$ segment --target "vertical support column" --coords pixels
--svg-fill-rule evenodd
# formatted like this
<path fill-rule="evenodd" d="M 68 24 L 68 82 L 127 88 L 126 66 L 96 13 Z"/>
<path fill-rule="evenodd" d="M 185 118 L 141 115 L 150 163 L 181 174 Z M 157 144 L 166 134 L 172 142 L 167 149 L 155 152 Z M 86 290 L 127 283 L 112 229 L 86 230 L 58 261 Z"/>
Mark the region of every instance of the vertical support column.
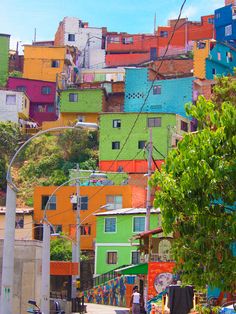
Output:
<path fill-rule="evenodd" d="M 152 150 L 153 146 L 152 139 L 152 128 L 149 128 L 149 138 L 148 157 L 148 167 L 147 186 L 147 193 L 146 212 L 146 218 L 145 231 L 151 230 L 150 229 L 150 220 L 151 204 L 151 188 L 149 184 L 149 181 L 151 177 L 152 171 Z"/>
<path fill-rule="evenodd" d="M 49 305 L 50 295 L 50 225 L 46 222 L 48 221 L 44 220 L 43 225 L 43 243 L 42 264 L 42 275 L 41 294 L 42 298 L 41 299 L 41 311 L 45 314 L 49 314 L 50 304 Z"/>
<path fill-rule="evenodd" d="M 16 207 L 16 191 L 7 183 L 6 207 L 5 222 L 4 242 L 3 249 L 2 272 L 1 302 L 0 313 L 9 314 L 13 314 L 13 295 L 14 273 L 14 259 L 15 229 Z"/>

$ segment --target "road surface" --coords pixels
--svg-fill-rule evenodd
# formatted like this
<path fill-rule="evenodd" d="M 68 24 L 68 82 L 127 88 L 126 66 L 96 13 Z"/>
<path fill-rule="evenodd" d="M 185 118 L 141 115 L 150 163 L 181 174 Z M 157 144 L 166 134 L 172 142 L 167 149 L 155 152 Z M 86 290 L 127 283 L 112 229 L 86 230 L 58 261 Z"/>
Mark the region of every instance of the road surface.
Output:
<path fill-rule="evenodd" d="M 114 307 L 116 306 L 101 305 L 89 303 L 85 305 L 87 305 L 87 314 L 129 314 L 129 310 L 128 308 Z"/>

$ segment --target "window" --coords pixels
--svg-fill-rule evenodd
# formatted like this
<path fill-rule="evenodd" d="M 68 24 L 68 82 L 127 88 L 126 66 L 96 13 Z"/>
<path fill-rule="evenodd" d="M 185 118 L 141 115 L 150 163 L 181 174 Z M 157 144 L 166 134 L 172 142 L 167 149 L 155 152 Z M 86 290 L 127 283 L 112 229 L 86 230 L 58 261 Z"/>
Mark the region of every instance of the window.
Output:
<path fill-rule="evenodd" d="M 214 24 L 214 17 L 212 18 L 208 18 L 208 24 Z"/>
<path fill-rule="evenodd" d="M 134 217 L 133 220 L 133 232 L 143 232 L 145 229 L 145 217 Z"/>
<path fill-rule="evenodd" d="M 160 37 L 164 37 L 167 38 L 168 36 L 168 31 L 160 31 Z"/>
<path fill-rule="evenodd" d="M 16 90 L 22 92 L 26 92 L 26 87 L 24 86 L 18 86 L 17 85 Z"/>
<path fill-rule="evenodd" d="M 17 229 L 23 229 L 24 227 L 24 215 L 22 214 L 16 214 L 15 227 Z"/>
<path fill-rule="evenodd" d="M 123 44 L 132 44 L 133 42 L 133 37 L 126 37 L 122 39 Z"/>
<path fill-rule="evenodd" d="M 50 232 L 51 234 L 56 233 L 62 233 L 62 225 L 50 225 Z"/>
<path fill-rule="evenodd" d="M 161 125 L 161 119 L 160 117 L 156 117 L 154 118 L 148 118 L 147 121 L 147 126 L 150 127 L 160 127 Z"/>
<path fill-rule="evenodd" d="M 140 262 L 140 252 L 136 251 L 137 252 L 132 252 L 131 260 L 131 264 L 139 264 Z"/>
<path fill-rule="evenodd" d="M 153 95 L 161 94 L 161 85 L 154 85 L 153 88 Z"/>
<path fill-rule="evenodd" d="M 221 53 L 219 52 L 217 52 L 217 57 L 218 61 L 221 61 Z"/>
<path fill-rule="evenodd" d="M 68 34 L 68 41 L 75 41 L 75 34 Z"/>
<path fill-rule="evenodd" d="M 60 64 L 60 61 L 58 60 L 52 60 L 51 63 L 51 67 L 54 68 L 59 68 Z"/>
<path fill-rule="evenodd" d="M 107 264 L 117 264 L 117 252 L 107 252 Z"/>
<path fill-rule="evenodd" d="M 6 95 L 6 105 L 16 105 L 16 95 Z"/>
<path fill-rule="evenodd" d="M 120 37 L 118 36 L 112 36 L 108 37 L 108 43 L 120 43 Z"/>
<path fill-rule="evenodd" d="M 206 46 L 206 42 L 200 41 L 198 42 L 197 43 L 197 49 L 204 49 Z"/>
<path fill-rule="evenodd" d="M 51 93 L 51 88 L 48 86 L 43 86 L 41 89 L 41 94 L 46 95 L 52 94 Z"/>
<path fill-rule="evenodd" d="M 236 18 L 236 6 L 232 6 L 232 19 L 235 20 Z"/>
<path fill-rule="evenodd" d="M 113 120 L 113 128 L 120 128 L 121 126 L 121 120 L 119 119 L 115 119 L 117 120 Z"/>
<path fill-rule="evenodd" d="M 87 196 L 84 196 L 80 197 L 80 209 L 83 210 L 87 210 L 88 208 L 88 197 Z"/>
<path fill-rule="evenodd" d="M 215 16 L 216 19 L 220 19 L 221 16 L 220 13 L 216 13 Z"/>
<path fill-rule="evenodd" d="M 105 232 L 116 232 L 116 218 L 105 218 Z"/>
<path fill-rule="evenodd" d="M 78 118 L 78 122 L 84 122 L 85 121 L 85 117 L 83 116 L 78 116 L 77 120 Z"/>
<path fill-rule="evenodd" d="M 142 141 L 138 141 L 138 149 L 144 149 L 146 144 L 146 141 L 144 140 L 140 140 Z"/>
<path fill-rule="evenodd" d="M 184 121 L 181 120 L 181 130 L 187 132 L 188 132 L 188 123 Z"/>
<path fill-rule="evenodd" d="M 227 62 L 228 63 L 233 61 L 233 57 L 231 52 L 226 52 L 226 56 Z"/>
<path fill-rule="evenodd" d="M 76 93 L 69 93 L 69 102 L 78 102 L 78 94 Z"/>
<path fill-rule="evenodd" d="M 122 195 L 106 195 L 106 204 L 108 204 L 107 209 L 110 210 L 121 209 L 123 206 L 123 200 Z"/>
<path fill-rule="evenodd" d="M 113 150 L 118 149 L 120 149 L 120 142 L 118 141 L 114 141 L 116 142 L 112 142 L 112 148 Z"/>
<path fill-rule="evenodd" d="M 47 112 L 52 112 L 50 113 L 54 112 L 54 105 L 48 105 L 47 108 Z"/>
<path fill-rule="evenodd" d="M 229 25 L 225 26 L 225 36 L 231 36 L 232 34 L 232 25 Z"/>
<path fill-rule="evenodd" d="M 91 235 L 91 225 L 82 225 L 80 228 L 81 235 L 86 235 L 84 236 L 88 235 Z"/>
<path fill-rule="evenodd" d="M 47 206 L 47 210 L 56 210 L 56 197 L 54 194 L 50 199 L 50 200 Z M 48 201 L 50 196 L 43 195 L 41 199 L 41 209 L 44 210 L 45 210 L 45 207 Z"/>
<path fill-rule="evenodd" d="M 216 69 L 214 67 L 212 70 L 212 74 L 215 75 L 216 73 Z"/>

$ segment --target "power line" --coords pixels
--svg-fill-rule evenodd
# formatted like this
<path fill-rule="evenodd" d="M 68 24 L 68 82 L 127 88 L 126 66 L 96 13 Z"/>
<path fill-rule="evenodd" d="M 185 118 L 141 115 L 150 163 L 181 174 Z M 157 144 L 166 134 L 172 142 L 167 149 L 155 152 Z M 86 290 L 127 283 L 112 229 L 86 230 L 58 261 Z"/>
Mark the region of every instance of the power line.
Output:
<path fill-rule="evenodd" d="M 167 53 L 172 39 L 174 35 L 179 21 L 181 17 L 182 12 L 185 4 L 187 0 L 184 0 L 180 8 L 179 14 L 174 26 L 173 31 L 169 40 L 165 51 L 160 64 L 159 65 L 156 71 L 156 74 L 154 79 L 148 91 L 143 103 L 131 128 L 117 156 L 110 166 L 108 170 L 109 171 L 112 167 L 116 161 L 117 161 L 129 139 L 140 116 L 148 98 L 153 87 L 155 83 L 155 81 L 158 77 L 159 73 L 159 71 L 164 61 L 164 57 L 165 57 Z"/>

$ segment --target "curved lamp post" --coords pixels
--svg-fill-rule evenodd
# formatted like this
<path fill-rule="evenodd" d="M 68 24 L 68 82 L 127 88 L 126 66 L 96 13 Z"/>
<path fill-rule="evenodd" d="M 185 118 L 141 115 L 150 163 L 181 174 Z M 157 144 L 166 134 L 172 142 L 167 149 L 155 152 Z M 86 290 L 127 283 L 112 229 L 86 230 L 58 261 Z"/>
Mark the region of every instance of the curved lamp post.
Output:
<path fill-rule="evenodd" d="M 96 129 L 98 128 L 98 125 L 94 123 L 89 123 L 77 122 L 75 126 L 72 127 L 68 126 L 58 127 L 52 128 L 39 132 L 26 141 L 16 152 L 10 162 L 8 167 L 6 179 L 7 181 L 6 210 L 4 240 L 3 248 L 2 269 L 1 299 L 0 309 L 0 313 L 5 314 L 13 314 L 13 288 L 14 266 L 14 251 L 15 229 L 16 205 L 16 194 L 18 191 L 18 189 L 12 180 L 11 173 L 11 168 L 16 158 L 25 146 L 35 138 L 41 135 L 49 132 L 61 130 L 66 129 L 74 129 L 77 127 Z M 45 314 L 49 314 L 46 311 Z"/>

